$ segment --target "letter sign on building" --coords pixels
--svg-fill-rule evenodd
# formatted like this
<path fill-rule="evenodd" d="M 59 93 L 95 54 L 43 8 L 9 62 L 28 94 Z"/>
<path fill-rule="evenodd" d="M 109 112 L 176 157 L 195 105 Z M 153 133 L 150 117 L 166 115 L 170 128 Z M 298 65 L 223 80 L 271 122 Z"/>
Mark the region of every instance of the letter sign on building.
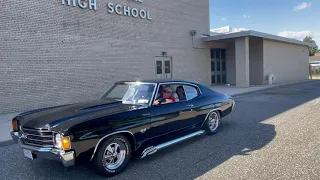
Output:
<path fill-rule="evenodd" d="M 128 6 L 126 6 L 119 4 L 115 4 L 110 2 L 110 3 L 107 4 L 108 9 L 108 13 L 115 13 L 119 15 L 128 16 L 136 18 L 140 17 L 142 19 L 152 20 L 151 16 L 149 11 L 144 9 L 133 8 Z M 75 7 L 78 6 L 83 9 L 97 10 L 97 5 L 96 0 L 61 0 L 62 5 L 66 5 Z M 136 2 L 143 3 L 143 0 L 132 0 Z"/>
<path fill-rule="evenodd" d="M 143 19 L 153 20 L 152 19 L 150 15 L 150 12 L 146 10 L 142 9 L 132 8 L 128 6 L 123 6 L 119 4 L 108 3 L 108 12 L 111 13 L 115 13 L 119 15 L 130 16 L 135 18 L 139 17 Z M 133 1 L 142 3 L 144 1 L 140 0 L 133 0 Z"/>
<path fill-rule="evenodd" d="M 71 6 L 72 3 L 72 6 L 76 7 L 77 5 L 82 8 L 85 9 L 87 8 L 96 10 L 97 6 L 96 4 L 96 0 L 88 0 L 88 4 L 87 2 L 83 2 L 83 0 L 62 0 L 62 4 L 65 5 L 67 2 L 68 6 Z"/>

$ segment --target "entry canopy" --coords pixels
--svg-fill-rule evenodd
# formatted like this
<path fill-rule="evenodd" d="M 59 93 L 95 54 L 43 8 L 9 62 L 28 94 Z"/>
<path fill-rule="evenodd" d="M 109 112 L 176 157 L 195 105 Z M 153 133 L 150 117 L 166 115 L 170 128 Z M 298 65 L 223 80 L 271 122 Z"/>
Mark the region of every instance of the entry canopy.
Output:
<path fill-rule="evenodd" d="M 243 31 L 232 33 L 225 33 L 227 34 L 221 33 L 216 33 L 213 35 L 207 36 L 203 36 L 202 39 L 205 42 L 215 41 L 231 39 L 243 37 L 255 37 L 272 40 L 277 41 L 294 44 L 311 47 L 315 47 L 316 46 L 315 44 L 297 40 L 274 35 L 260 32 L 251 30 L 247 30 L 249 31 Z"/>

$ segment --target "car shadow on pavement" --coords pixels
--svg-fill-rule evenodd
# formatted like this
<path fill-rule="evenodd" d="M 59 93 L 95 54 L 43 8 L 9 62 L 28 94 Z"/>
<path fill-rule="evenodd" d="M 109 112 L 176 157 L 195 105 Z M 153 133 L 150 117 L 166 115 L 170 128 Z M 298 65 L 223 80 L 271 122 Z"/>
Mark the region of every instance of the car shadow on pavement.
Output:
<path fill-rule="evenodd" d="M 164 149 L 144 159 L 133 159 L 130 163 L 125 171 L 118 175 L 108 179 L 178 179 L 189 180 L 197 178 L 214 169 L 218 166 L 226 162 L 231 158 L 249 156 L 254 151 L 261 149 L 269 144 L 276 136 L 276 127 L 271 124 L 267 124 L 265 121 L 320 96 L 307 92 L 312 89 L 306 88 L 302 91 L 286 88 L 278 88 L 236 98 L 237 105 L 234 111 L 228 116 L 222 119 L 222 125 L 220 130 L 217 134 L 210 136 L 205 135 L 196 137 Z M 86 179 L 106 179 L 95 173 L 89 165 L 85 166 L 65 168 L 58 162 L 43 160 L 33 161 L 23 160 L 25 166 L 29 166 L 27 170 L 32 171 L 35 177 L 47 177 L 44 179 L 72 179 L 77 180 Z M 21 164 L 17 163 L 17 169 L 21 168 Z M 228 173 L 228 168 L 222 173 Z M 233 167 L 236 169 L 241 169 L 241 167 Z M 305 96 L 300 96 L 302 92 Z"/>

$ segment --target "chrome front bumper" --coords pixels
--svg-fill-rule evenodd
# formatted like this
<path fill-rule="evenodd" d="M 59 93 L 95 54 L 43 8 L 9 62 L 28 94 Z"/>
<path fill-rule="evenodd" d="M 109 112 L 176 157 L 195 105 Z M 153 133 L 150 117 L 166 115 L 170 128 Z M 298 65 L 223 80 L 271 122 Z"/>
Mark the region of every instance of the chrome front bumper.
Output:
<path fill-rule="evenodd" d="M 31 150 L 32 154 L 36 156 L 37 159 L 38 157 L 42 158 L 54 160 L 58 160 L 59 161 L 66 167 L 74 166 L 75 162 L 75 155 L 74 151 L 70 151 L 66 152 L 67 151 L 60 150 L 53 148 L 42 148 L 33 146 L 25 145 L 21 140 L 18 132 L 12 132 L 10 133 L 13 140 L 18 144 L 20 148 L 28 150 Z"/>

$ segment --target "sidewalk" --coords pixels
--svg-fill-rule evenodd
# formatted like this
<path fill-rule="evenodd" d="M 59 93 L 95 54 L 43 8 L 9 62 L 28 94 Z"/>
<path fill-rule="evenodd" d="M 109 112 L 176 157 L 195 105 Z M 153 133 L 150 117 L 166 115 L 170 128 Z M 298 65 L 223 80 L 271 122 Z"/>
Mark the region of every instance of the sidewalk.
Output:
<path fill-rule="evenodd" d="M 313 80 L 308 80 L 304 81 L 298 81 L 286 83 L 276 84 L 271 85 L 253 86 L 246 88 L 242 88 L 231 86 L 212 86 L 211 89 L 215 90 L 215 91 L 224 93 L 233 96 L 233 97 L 251 93 L 267 89 L 279 87 L 288 85 L 292 84 L 305 83 L 315 81 Z M 3 146 L 9 145 L 14 143 L 10 135 L 10 131 L 12 130 L 11 120 L 12 120 L 14 116 L 18 115 L 20 113 L 12 113 L 8 114 L 0 114 L 0 147 Z"/>
<path fill-rule="evenodd" d="M 268 85 L 251 86 L 246 88 L 244 88 L 232 86 L 221 85 L 213 86 L 210 87 L 212 90 L 233 96 L 233 97 L 247 94 L 255 92 L 260 91 L 267 89 L 280 87 L 294 84 L 305 83 L 315 81 L 313 80 L 306 80 L 302 81 L 295 81 L 291 82 L 283 83 Z"/>

